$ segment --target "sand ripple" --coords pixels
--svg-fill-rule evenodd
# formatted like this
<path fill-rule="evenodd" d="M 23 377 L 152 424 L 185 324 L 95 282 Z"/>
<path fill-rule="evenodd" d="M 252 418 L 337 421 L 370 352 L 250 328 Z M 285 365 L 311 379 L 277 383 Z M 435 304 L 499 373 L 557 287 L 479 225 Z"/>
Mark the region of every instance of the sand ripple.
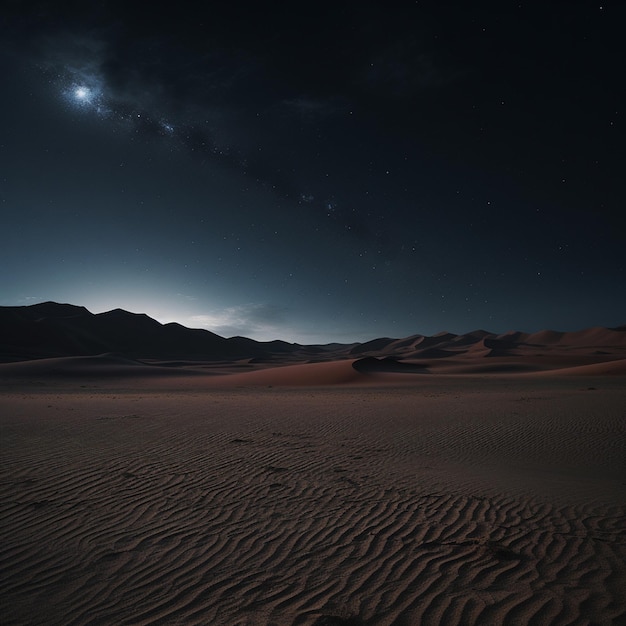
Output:
<path fill-rule="evenodd" d="M 161 400 L 151 409 L 137 400 L 133 412 L 111 400 L 55 420 L 15 420 L 2 429 L 5 439 L 0 480 L 2 624 L 92 625 L 97 624 L 246 624 L 253 625 L 392 624 L 537 624 L 617 624 L 626 622 L 626 509 L 617 502 L 582 501 L 561 503 L 515 490 L 482 490 L 461 475 L 445 483 L 442 469 L 409 436 L 375 437 L 356 423 L 355 399 L 345 401 L 340 418 L 312 421 L 305 408 L 287 418 L 257 420 L 254 397 L 240 402 L 235 393 L 212 402 Z M 319 415 L 322 399 L 310 398 L 310 413 Z M 492 445 L 507 448 L 507 439 L 495 432 Z M 286 416 L 287 401 L 277 399 L 273 407 Z M 68 409 L 70 400 L 46 400 Z M 464 462 L 460 452 L 453 462 Z"/>

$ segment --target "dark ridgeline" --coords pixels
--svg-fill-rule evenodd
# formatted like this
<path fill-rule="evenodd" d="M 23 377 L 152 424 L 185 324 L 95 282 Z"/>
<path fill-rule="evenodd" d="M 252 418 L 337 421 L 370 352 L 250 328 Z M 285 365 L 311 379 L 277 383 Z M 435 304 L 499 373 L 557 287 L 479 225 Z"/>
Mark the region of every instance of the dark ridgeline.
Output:
<path fill-rule="evenodd" d="M 595 328 L 573 332 L 542 331 L 530 334 L 517 331 L 498 335 L 480 329 L 461 335 L 443 332 L 433 336 L 415 335 L 401 339 L 379 338 L 365 343 L 349 344 L 303 345 L 281 341 L 260 342 L 244 337 L 225 338 L 203 329 L 191 329 L 176 323 L 162 324 L 146 315 L 128 312 L 121 309 L 95 314 L 80 306 L 46 302 L 29 306 L 0 307 L 0 362 L 8 362 L 57 357 L 95 355 L 113 353 L 132 359 L 177 359 L 203 361 L 227 361 L 247 359 L 257 363 L 319 361 L 344 358 L 349 359 L 384 358 L 393 359 L 386 364 L 387 369 L 407 371 L 397 359 L 442 359 L 468 354 L 482 357 L 515 356 L 522 353 L 540 355 L 551 352 L 576 354 L 583 350 L 603 360 L 621 359 L 626 351 L 626 325 L 611 329 Z M 368 369 L 372 364 L 366 360 L 361 367 Z"/>
<path fill-rule="evenodd" d="M 297 351 L 298 345 L 278 341 L 272 342 L 259 342 L 243 337 L 224 338 L 206 330 L 188 328 L 176 323 L 162 324 L 146 315 L 133 313 L 118 309 L 103 313 L 93 314 L 84 307 L 48 302 L 31 306 L 17 307 L 0 307 L 0 361 L 12 361 L 56 357 L 93 355 L 107 353 L 116 353 L 132 358 L 158 359 L 163 358 L 177 358 L 203 360 L 222 360 L 265 356 L 269 353 Z"/>

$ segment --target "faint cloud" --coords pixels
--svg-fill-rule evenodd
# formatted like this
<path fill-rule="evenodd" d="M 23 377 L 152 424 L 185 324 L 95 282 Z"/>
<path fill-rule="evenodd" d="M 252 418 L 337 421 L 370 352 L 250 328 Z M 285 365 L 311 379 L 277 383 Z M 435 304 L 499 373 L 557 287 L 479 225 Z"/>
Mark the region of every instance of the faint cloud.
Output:
<path fill-rule="evenodd" d="M 44 302 L 48 299 L 44 296 L 25 296 L 17 299 L 18 305 L 24 304 L 28 305 L 36 303 Z"/>
<path fill-rule="evenodd" d="M 194 315 L 189 318 L 191 324 L 198 325 L 224 337 L 244 336 L 262 340 L 268 340 L 278 338 L 284 333 L 285 317 L 286 308 L 264 303 L 251 303 L 221 309 L 204 314 Z"/>

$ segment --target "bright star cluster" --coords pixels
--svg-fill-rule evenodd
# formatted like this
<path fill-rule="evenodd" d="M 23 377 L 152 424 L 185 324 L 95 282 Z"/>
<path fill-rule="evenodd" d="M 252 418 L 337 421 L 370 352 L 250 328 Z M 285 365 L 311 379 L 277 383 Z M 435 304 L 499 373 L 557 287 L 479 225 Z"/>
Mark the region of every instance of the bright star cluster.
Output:
<path fill-rule="evenodd" d="M 111 114 L 110 108 L 106 103 L 105 92 L 103 81 L 96 76 L 79 72 L 70 68 L 66 68 L 61 74 L 59 82 L 61 85 L 61 93 L 67 103 L 73 107 L 87 111 L 94 112 L 99 115 L 103 116 L 107 116 Z"/>

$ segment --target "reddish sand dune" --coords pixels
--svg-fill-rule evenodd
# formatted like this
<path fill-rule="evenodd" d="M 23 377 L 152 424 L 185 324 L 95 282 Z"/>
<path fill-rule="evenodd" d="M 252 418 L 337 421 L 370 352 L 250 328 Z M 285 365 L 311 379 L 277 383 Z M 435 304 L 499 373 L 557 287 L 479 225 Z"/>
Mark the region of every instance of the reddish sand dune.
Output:
<path fill-rule="evenodd" d="M 0 404 L 2 459 L 0 470 L 0 615 L 2 624 L 90 625 L 94 624 L 343 625 L 626 624 L 626 446 L 626 391 L 619 377 L 496 376 L 482 377 L 357 372 L 349 361 L 272 370 L 225 378 L 194 376 L 167 379 L 160 376 L 84 378 L 5 378 Z M 275 382 L 317 382 L 318 386 L 267 388 Z"/>
<path fill-rule="evenodd" d="M 250 372 L 232 374 L 213 380 L 212 384 L 220 386 L 226 385 L 231 386 L 265 385 L 313 386 L 345 384 L 362 382 L 363 376 L 353 368 L 351 360 L 333 362 L 290 365 L 276 367 Z"/>
<path fill-rule="evenodd" d="M 626 359 L 619 359 L 621 360 L 610 361 L 599 363 L 593 363 L 586 365 L 582 365 L 559 369 L 551 370 L 543 373 L 543 375 L 558 376 L 568 375 L 585 376 L 626 376 Z"/>

